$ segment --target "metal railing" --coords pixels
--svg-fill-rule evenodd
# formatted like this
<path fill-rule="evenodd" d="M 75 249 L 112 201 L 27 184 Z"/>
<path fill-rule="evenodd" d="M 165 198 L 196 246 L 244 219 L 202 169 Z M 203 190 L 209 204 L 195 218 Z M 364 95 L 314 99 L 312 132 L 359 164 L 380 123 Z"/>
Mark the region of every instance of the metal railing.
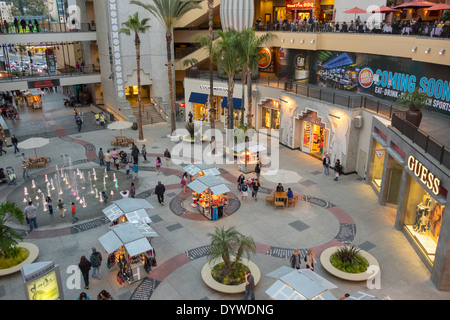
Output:
<path fill-rule="evenodd" d="M 25 24 L 21 24 L 20 20 L 18 21 L 18 25 L 16 25 L 12 22 L 7 22 L 8 28 L 2 23 L 0 28 L 1 34 L 20 34 L 43 33 L 56 33 L 79 32 L 92 32 L 96 31 L 96 27 L 95 23 L 77 23 L 71 27 L 71 23 L 61 22 L 52 22 L 48 17 L 43 19 L 35 20 L 29 20 L 25 19 Z"/>
<path fill-rule="evenodd" d="M 2 71 L 4 72 L 0 78 L 0 82 L 6 82 L 17 81 L 30 80 L 56 78 L 78 76 L 97 74 L 99 74 L 100 70 L 99 66 L 92 65 L 81 66 L 79 70 L 72 66 L 65 66 L 64 68 L 60 68 L 54 71 L 44 71 L 40 72 L 34 71 Z"/>
<path fill-rule="evenodd" d="M 450 150 L 430 136 L 414 125 L 405 119 L 405 112 L 401 112 L 397 113 L 394 113 L 392 117 L 391 125 L 398 130 L 404 135 L 409 138 L 412 142 L 421 148 L 436 160 L 442 165 L 449 169 L 450 169 Z"/>

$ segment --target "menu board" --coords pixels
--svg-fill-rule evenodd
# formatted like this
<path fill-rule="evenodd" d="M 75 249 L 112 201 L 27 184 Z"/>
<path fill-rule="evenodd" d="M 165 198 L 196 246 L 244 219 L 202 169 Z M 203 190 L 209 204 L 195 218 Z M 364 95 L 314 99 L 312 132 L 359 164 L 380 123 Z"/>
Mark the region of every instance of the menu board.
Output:
<path fill-rule="evenodd" d="M 25 284 L 29 299 L 30 300 L 59 300 L 60 298 L 57 275 L 55 269 L 51 270 L 53 271 L 43 275 L 35 280 Z"/>

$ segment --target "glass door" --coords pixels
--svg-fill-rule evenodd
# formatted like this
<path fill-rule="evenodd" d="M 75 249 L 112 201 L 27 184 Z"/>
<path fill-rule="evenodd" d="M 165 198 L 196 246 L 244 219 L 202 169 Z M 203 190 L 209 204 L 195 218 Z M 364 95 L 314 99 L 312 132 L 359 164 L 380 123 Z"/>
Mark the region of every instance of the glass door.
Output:
<path fill-rule="evenodd" d="M 303 122 L 303 136 L 302 141 L 303 139 L 302 146 L 302 151 L 306 153 L 310 153 L 311 151 L 311 133 L 312 125 L 308 122 Z"/>
<path fill-rule="evenodd" d="M 386 203 L 394 205 L 398 205 L 398 203 L 402 178 L 403 171 L 403 167 L 396 162 L 393 158 L 389 156 L 389 164 L 388 169 L 387 176 L 389 180 L 387 180 L 387 184 Z"/>

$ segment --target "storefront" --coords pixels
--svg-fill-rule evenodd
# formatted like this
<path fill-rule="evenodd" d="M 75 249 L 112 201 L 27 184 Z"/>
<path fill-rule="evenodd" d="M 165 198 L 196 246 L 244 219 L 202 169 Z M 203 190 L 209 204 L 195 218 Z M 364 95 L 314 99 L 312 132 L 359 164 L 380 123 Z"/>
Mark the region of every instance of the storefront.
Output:
<path fill-rule="evenodd" d="M 300 119 L 302 123 L 301 138 L 302 143 L 301 150 L 306 153 L 308 153 L 322 160 L 323 155 L 327 153 L 328 138 L 329 134 L 325 124 L 315 111 L 308 110 Z"/>
<path fill-rule="evenodd" d="M 32 107 L 34 109 L 41 109 L 42 107 L 42 98 L 41 100 L 42 91 L 39 89 L 26 89 L 28 90 L 23 90 L 21 91 L 24 98 L 24 101 L 28 107 Z"/>
<path fill-rule="evenodd" d="M 310 16 L 310 12 L 315 9 L 315 1 L 313 0 L 290 0 L 286 1 L 286 8 L 287 14 L 293 19 L 290 21 L 301 20 L 299 19 L 307 20 Z"/>
<path fill-rule="evenodd" d="M 419 256 L 431 273 L 431 279 L 439 290 L 450 290 L 449 276 L 450 272 L 449 254 L 447 249 L 449 241 L 449 232 L 450 218 L 445 210 L 448 199 L 448 191 L 450 180 L 448 168 L 433 161 L 431 156 L 396 132 L 387 128 L 385 124 L 375 118 L 372 129 L 371 151 L 368 176 L 368 182 L 376 192 L 382 205 L 396 209 L 395 227 L 403 232 Z"/>
<path fill-rule="evenodd" d="M 259 110 L 258 114 L 260 115 L 260 124 L 259 128 L 262 129 L 274 130 L 279 129 L 280 121 L 280 104 L 279 100 L 268 99 L 258 105 Z"/>

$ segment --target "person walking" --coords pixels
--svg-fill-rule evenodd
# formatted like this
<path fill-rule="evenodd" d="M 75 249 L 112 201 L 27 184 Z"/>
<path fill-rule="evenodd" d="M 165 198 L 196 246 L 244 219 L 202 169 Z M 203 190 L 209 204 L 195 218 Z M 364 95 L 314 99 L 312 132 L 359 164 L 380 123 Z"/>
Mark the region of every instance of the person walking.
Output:
<path fill-rule="evenodd" d="M 133 145 L 132 148 L 131 155 L 133 158 L 133 162 L 134 164 L 138 164 L 139 150 L 136 145 Z"/>
<path fill-rule="evenodd" d="M 335 172 L 335 176 L 334 181 L 338 181 L 338 179 L 342 172 L 342 164 L 341 166 L 340 161 L 338 158 L 335 163 L 335 167 L 334 168 Z"/>
<path fill-rule="evenodd" d="M 63 218 L 65 217 L 65 213 L 64 202 L 63 204 L 62 199 L 59 199 L 58 202 L 57 206 L 58 206 L 60 212 L 60 216 Z"/>
<path fill-rule="evenodd" d="M 109 150 L 107 150 L 106 154 L 104 156 L 104 162 L 106 163 L 106 167 L 107 171 L 110 171 L 110 166 L 112 157 L 110 153 L 109 154 Z"/>
<path fill-rule="evenodd" d="M 51 196 L 47 196 L 45 202 L 46 200 L 47 206 L 48 204 L 49 214 L 53 214 L 53 208 L 52 201 L 50 197 Z"/>
<path fill-rule="evenodd" d="M 20 25 L 22 29 L 22 33 L 26 33 L 26 29 L 27 25 L 25 20 L 23 17 L 20 22 Z"/>
<path fill-rule="evenodd" d="M 300 269 L 301 265 L 301 260 L 300 251 L 299 249 L 295 249 L 290 259 L 290 264 L 291 268 L 298 269 Z"/>
<path fill-rule="evenodd" d="M 21 151 L 18 148 L 18 140 L 16 136 L 14 135 L 12 135 L 11 140 L 12 143 L 14 147 L 14 153 L 19 152 Z"/>
<path fill-rule="evenodd" d="M 127 180 L 130 176 L 129 174 L 131 169 L 130 164 L 128 161 L 125 166 L 126 176 Z"/>
<path fill-rule="evenodd" d="M 182 177 L 181 182 L 182 187 L 183 185 L 183 192 L 186 193 L 187 191 L 186 192 L 187 184 L 187 172 L 185 172 Z"/>
<path fill-rule="evenodd" d="M 108 291 L 104 290 L 102 290 L 97 297 L 97 300 L 114 300 L 112 296 Z"/>
<path fill-rule="evenodd" d="M 4 28 L 6 32 L 4 33 L 8 34 L 9 32 L 9 23 L 5 20 L 3 20 L 3 22 Z"/>
<path fill-rule="evenodd" d="M 108 196 L 107 196 L 105 191 L 102 191 L 102 193 L 103 203 L 106 204 L 108 199 Z"/>
<path fill-rule="evenodd" d="M 85 289 L 89 289 L 89 272 L 91 268 L 91 264 L 89 260 L 84 256 L 82 256 L 78 265 L 78 266 L 81 271 L 85 284 Z"/>
<path fill-rule="evenodd" d="M 81 72 L 81 68 L 79 63 L 77 61 L 76 64 L 77 74 L 80 74 Z"/>
<path fill-rule="evenodd" d="M 326 175 L 330 175 L 329 174 L 330 158 L 329 157 L 327 153 L 323 159 L 324 174 Z"/>
<path fill-rule="evenodd" d="M 81 292 L 78 298 L 76 299 L 79 300 L 90 300 L 90 298 L 85 292 Z"/>
<path fill-rule="evenodd" d="M 135 164 L 133 164 L 132 169 L 132 180 L 139 179 L 138 176 L 139 168 L 137 163 Z"/>
<path fill-rule="evenodd" d="M 96 251 L 96 249 L 94 246 L 92 249 L 92 253 L 90 257 L 90 262 L 93 270 L 92 275 L 93 278 L 97 278 L 99 281 L 101 278 L 101 270 L 102 256 L 100 252 Z"/>
<path fill-rule="evenodd" d="M 136 191 L 135 186 L 136 185 L 132 182 L 130 186 L 129 194 L 131 198 L 135 198 Z"/>
<path fill-rule="evenodd" d="M 257 195 L 260 185 L 259 178 L 257 178 L 253 180 L 252 187 L 252 199 L 253 197 L 256 202 L 257 200 Z"/>
<path fill-rule="evenodd" d="M 155 162 L 155 166 L 157 173 L 158 176 L 160 173 L 160 169 L 162 164 L 161 161 L 160 157 L 157 157 Z"/>
<path fill-rule="evenodd" d="M 241 187 L 242 196 L 242 200 L 246 203 L 247 203 L 248 193 L 248 186 L 246 181 L 245 180 Z"/>
<path fill-rule="evenodd" d="M 171 154 L 168 149 L 167 147 L 164 153 L 164 155 L 166 162 L 166 166 L 169 167 L 171 166 Z"/>
<path fill-rule="evenodd" d="M 145 144 L 144 144 L 141 149 L 141 155 L 142 155 L 144 159 L 144 163 L 147 163 L 148 162 L 147 157 L 147 153 Z"/>
<path fill-rule="evenodd" d="M 104 160 L 104 154 L 102 148 L 100 148 L 98 154 L 99 162 L 100 166 L 104 166 L 105 165 Z"/>
<path fill-rule="evenodd" d="M 79 219 L 76 216 L 76 206 L 74 202 L 71 203 L 72 207 L 71 211 L 72 217 L 72 224 L 76 223 Z"/>
<path fill-rule="evenodd" d="M 259 163 L 257 163 L 255 167 L 255 173 L 257 178 L 261 177 L 260 176 L 261 169 Z"/>
<path fill-rule="evenodd" d="M 37 216 L 36 214 L 39 204 L 38 202 L 37 206 L 34 206 L 32 201 L 29 201 L 27 207 L 25 207 L 24 212 L 26 219 L 29 224 L 30 228 L 30 231 L 28 232 L 32 232 L 33 230 L 33 225 L 36 230 L 38 228 L 37 221 Z"/>
<path fill-rule="evenodd" d="M 74 107 L 73 114 L 75 120 L 76 120 L 78 116 L 78 110 L 75 108 Z"/>
<path fill-rule="evenodd" d="M 24 180 L 26 178 L 29 178 L 29 176 L 28 163 L 26 162 L 22 162 L 22 166 L 23 176 Z"/>
<path fill-rule="evenodd" d="M 244 181 L 245 181 L 245 177 L 242 173 L 238 178 L 237 183 L 237 188 L 240 192 L 241 191 L 241 187 Z"/>
<path fill-rule="evenodd" d="M 163 206 L 164 204 L 164 198 L 165 188 L 164 184 L 161 183 L 161 181 L 158 181 L 158 183 L 156 187 L 155 186 L 155 191 L 154 191 L 157 196 L 159 204 Z"/>
<path fill-rule="evenodd" d="M 255 296 L 254 291 L 255 287 L 254 278 L 250 271 L 251 270 L 246 269 L 244 273 L 245 275 L 245 284 L 246 284 L 245 288 L 245 292 L 243 300 L 247 300 L 250 294 L 251 300 L 255 300 Z"/>
<path fill-rule="evenodd" d="M 82 122 L 81 117 L 77 117 L 76 122 L 76 123 L 78 127 L 78 132 L 81 132 L 82 125 L 83 121 Z"/>
<path fill-rule="evenodd" d="M 314 253 L 312 249 L 308 249 L 307 252 L 307 256 L 305 257 L 306 267 L 307 268 L 312 270 L 313 272 L 314 270 L 314 263 L 316 263 L 315 257 Z"/>

